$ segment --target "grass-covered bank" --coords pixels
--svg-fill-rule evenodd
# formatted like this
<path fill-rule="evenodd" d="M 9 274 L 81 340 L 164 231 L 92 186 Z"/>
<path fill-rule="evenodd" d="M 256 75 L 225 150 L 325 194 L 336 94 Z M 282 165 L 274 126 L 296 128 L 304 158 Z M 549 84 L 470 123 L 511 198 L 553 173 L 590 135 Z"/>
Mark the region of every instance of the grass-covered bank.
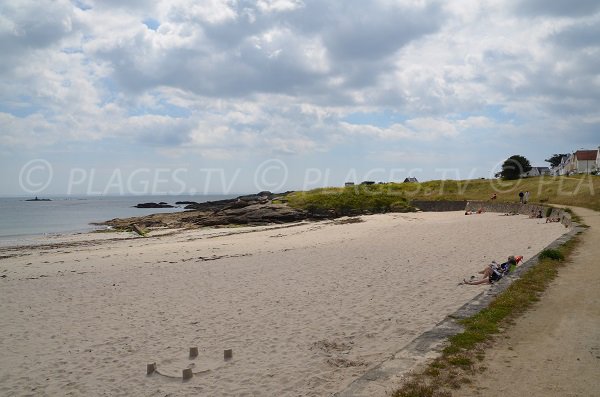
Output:
<path fill-rule="evenodd" d="M 295 192 L 288 195 L 285 198 L 290 206 L 297 208 L 304 209 L 312 213 L 325 213 L 332 210 L 335 216 L 353 215 L 368 212 L 374 213 L 389 212 L 409 212 L 414 211 L 403 191 L 395 190 L 391 185 L 381 185 L 359 185 L 351 187 L 339 188 L 328 188 L 316 189 L 305 192 Z"/>
<path fill-rule="evenodd" d="M 546 177 L 535 177 L 509 181 L 492 179 L 431 181 L 422 183 L 392 183 L 334 188 L 323 188 L 302 192 L 294 192 L 284 198 L 292 207 L 310 210 L 321 211 L 333 210 L 342 214 L 365 211 L 375 212 L 398 211 L 412 211 L 410 202 L 414 200 L 488 200 L 495 193 L 498 201 L 517 202 L 519 191 L 530 191 L 530 203 L 552 203 L 558 205 L 586 207 L 600 212 L 600 176 L 586 175 Z"/>
<path fill-rule="evenodd" d="M 539 261 L 492 301 L 489 306 L 473 316 L 461 321 L 465 331 L 450 338 L 447 346 L 439 357 L 431 362 L 420 372 L 411 375 L 405 384 L 392 395 L 396 397 L 448 397 L 452 395 L 452 390 L 458 389 L 464 384 L 471 383 L 472 376 L 487 369 L 482 363 L 485 357 L 485 348 L 498 337 L 502 337 L 503 329 L 511 324 L 515 318 L 529 308 L 534 302 L 538 301 L 541 295 L 558 273 L 559 268 L 569 261 L 569 256 L 580 241 L 576 237 L 554 250 L 546 250 L 541 253 Z"/>

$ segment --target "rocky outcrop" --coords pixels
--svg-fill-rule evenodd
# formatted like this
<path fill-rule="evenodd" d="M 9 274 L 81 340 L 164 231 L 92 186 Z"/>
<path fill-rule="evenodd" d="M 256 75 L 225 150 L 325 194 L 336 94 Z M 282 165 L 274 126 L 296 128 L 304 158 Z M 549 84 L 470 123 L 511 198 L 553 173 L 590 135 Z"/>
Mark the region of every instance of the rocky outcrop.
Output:
<path fill-rule="evenodd" d="M 173 208 L 175 207 L 164 202 L 157 203 L 151 202 L 149 203 L 141 203 L 134 206 L 136 208 Z"/>
<path fill-rule="evenodd" d="M 210 201 L 199 203 L 192 203 L 187 205 L 184 209 L 206 211 L 213 211 L 213 212 L 222 210 L 226 208 L 239 208 L 254 204 L 265 204 L 274 198 L 279 196 L 267 191 L 263 191 L 255 195 L 250 195 L 240 196 L 236 198 L 214 201 Z"/>
<path fill-rule="evenodd" d="M 235 203 L 221 210 L 210 213 L 205 213 L 181 219 L 184 223 L 193 224 L 199 226 L 210 226 L 235 224 L 240 225 L 261 225 L 273 223 L 284 223 L 301 221 L 309 218 L 309 214 L 305 211 L 294 209 L 283 204 L 261 203 L 248 204 L 247 202 L 241 201 Z"/>
<path fill-rule="evenodd" d="M 170 213 L 154 214 L 146 216 L 121 219 L 113 219 L 103 223 L 119 229 L 130 229 L 135 224 L 143 228 L 155 228 L 159 227 L 180 228 L 211 226 L 242 225 L 254 225 L 277 224 L 301 221 L 307 219 L 319 219 L 336 217 L 334 213 L 317 214 L 292 208 L 285 204 L 273 203 L 273 199 L 281 200 L 288 192 L 276 195 L 269 192 L 261 192 L 257 194 L 241 196 L 236 198 L 202 203 L 190 202 L 185 208 L 189 211 Z M 142 208 L 171 208 L 163 206 L 167 203 L 142 203 L 135 207 Z"/>

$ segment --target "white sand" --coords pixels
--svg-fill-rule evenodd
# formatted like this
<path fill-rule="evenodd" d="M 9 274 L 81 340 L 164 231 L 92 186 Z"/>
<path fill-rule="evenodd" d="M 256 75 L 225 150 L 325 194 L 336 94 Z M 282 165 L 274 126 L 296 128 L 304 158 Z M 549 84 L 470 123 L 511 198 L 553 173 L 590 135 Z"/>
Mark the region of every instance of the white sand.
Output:
<path fill-rule="evenodd" d="M 504 260 L 509 254 L 521 254 L 527 259 L 566 231 L 560 224 L 544 224 L 542 220 L 492 214 L 466 216 L 456 212 L 364 216 L 364 223 L 342 224 L 327 222 L 281 227 L 198 230 L 162 237 L 106 240 L 47 249 L 32 247 L 1 251 L 0 256 L 19 254 L 0 261 L 0 312 L 2 335 L 0 342 L 0 395 L 166 396 L 203 395 L 330 396 L 436 324 L 488 286 L 457 286 L 458 281 L 475 273 L 492 260 Z M 194 372 L 209 370 L 186 382 L 157 375 L 146 376 L 146 364 L 154 362 L 164 374 L 181 377 L 181 370 L 192 365 Z M 193 360 L 188 359 L 188 348 L 198 346 L 201 356 Z M 233 361 L 223 362 L 223 349 L 233 348 Z"/>

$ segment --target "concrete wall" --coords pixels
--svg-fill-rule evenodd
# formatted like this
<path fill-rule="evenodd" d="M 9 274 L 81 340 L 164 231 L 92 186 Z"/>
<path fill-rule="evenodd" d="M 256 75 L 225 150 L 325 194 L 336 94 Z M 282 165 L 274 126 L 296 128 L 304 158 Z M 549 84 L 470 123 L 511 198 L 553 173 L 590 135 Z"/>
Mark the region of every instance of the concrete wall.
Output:
<path fill-rule="evenodd" d="M 506 214 L 518 214 L 530 216 L 538 214 L 541 209 L 544 220 L 546 217 L 548 206 L 533 204 L 528 204 L 510 203 L 494 201 L 426 201 L 417 200 L 411 202 L 411 205 L 425 212 L 471 211 L 475 212 L 481 209 L 485 212 L 501 213 Z M 566 226 L 570 227 L 572 222 L 570 214 L 561 209 L 553 208 L 550 216 L 553 218 L 560 218 L 562 224 Z"/>
<path fill-rule="evenodd" d="M 464 211 L 467 203 L 467 201 L 412 201 L 411 205 L 425 212 L 439 212 L 460 211 Z"/>
<path fill-rule="evenodd" d="M 465 211 L 477 211 L 482 208 L 484 212 L 504 213 L 506 214 L 537 215 L 541 209 L 544 220 L 546 217 L 548 206 L 536 204 L 531 204 L 509 203 L 493 201 L 468 201 L 465 207 Z M 561 218 L 561 223 L 570 228 L 572 222 L 570 214 L 561 209 L 553 208 L 550 217 L 555 218 Z"/>

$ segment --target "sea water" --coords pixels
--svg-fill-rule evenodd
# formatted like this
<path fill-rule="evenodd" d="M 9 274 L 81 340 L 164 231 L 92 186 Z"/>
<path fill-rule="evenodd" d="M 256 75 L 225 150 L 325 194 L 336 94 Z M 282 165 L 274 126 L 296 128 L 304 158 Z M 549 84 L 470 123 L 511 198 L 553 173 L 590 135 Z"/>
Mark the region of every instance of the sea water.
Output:
<path fill-rule="evenodd" d="M 120 196 L 50 197 L 51 201 L 26 201 L 32 197 L 20 197 L 0 198 L 0 243 L 4 245 L 13 241 L 18 241 L 29 236 L 37 236 L 46 234 L 71 233 L 90 231 L 96 228 L 92 223 L 101 222 L 115 218 L 122 218 L 169 212 L 183 211 L 186 205 L 178 205 L 174 208 L 144 209 L 134 207 L 137 203 L 156 202 L 164 202 L 174 206 L 176 201 L 190 201 L 201 202 L 221 200 L 235 197 L 238 195 L 204 195 L 202 196 Z"/>

